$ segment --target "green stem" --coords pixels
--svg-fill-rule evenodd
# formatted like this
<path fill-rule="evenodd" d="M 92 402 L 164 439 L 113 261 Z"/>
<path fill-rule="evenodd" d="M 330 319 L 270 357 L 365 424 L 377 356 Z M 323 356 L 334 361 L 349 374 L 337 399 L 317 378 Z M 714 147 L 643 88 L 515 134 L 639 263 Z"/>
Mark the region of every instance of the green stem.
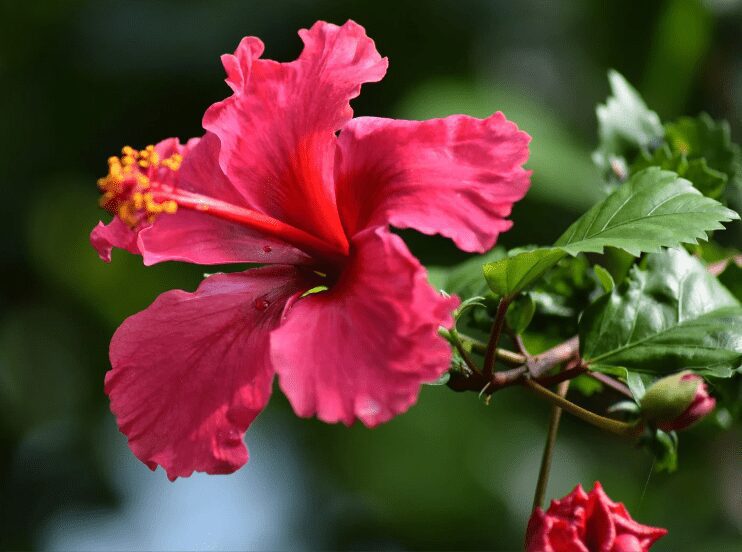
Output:
<path fill-rule="evenodd" d="M 516 352 L 500 348 L 496 348 L 496 358 L 505 364 L 511 366 L 519 366 L 525 364 L 527 361 L 527 357 Z M 461 339 L 470 343 L 473 351 L 482 354 L 486 354 L 487 344 L 477 339 L 467 335 L 459 333 Z"/>
<path fill-rule="evenodd" d="M 523 379 L 523 384 L 538 395 L 555 405 L 567 411 L 586 422 L 606 431 L 620 436 L 632 438 L 638 437 L 642 432 L 642 427 L 638 425 L 622 422 L 601 416 L 585 409 L 556 394 L 529 378 Z"/>
<path fill-rule="evenodd" d="M 545 444 L 541 462 L 538 480 L 534 496 L 532 510 L 534 511 L 543 505 L 544 500 L 549 478 L 554 448 L 561 416 L 562 408 L 554 404 L 551 411 L 546 443 Z M 565 398 L 569 385 L 569 380 L 561 382 L 558 386 L 556 395 L 562 398 Z"/>
<path fill-rule="evenodd" d="M 449 331 L 450 339 L 464 361 L 467 367 L 473 372 L 480 372 L 479 368 L 474 361 L 469 353 L 464 347 L 462 343 L 459 335 L 455 327 Z"/>

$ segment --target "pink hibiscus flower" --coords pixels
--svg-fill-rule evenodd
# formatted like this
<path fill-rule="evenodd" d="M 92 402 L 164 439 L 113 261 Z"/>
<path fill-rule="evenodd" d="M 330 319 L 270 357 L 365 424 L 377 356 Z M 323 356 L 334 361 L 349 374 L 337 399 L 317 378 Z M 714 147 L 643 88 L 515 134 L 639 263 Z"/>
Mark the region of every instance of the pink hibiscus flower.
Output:
<path fill-rule="evenodd" d="M 350 424 L 356 419 L 372 427 L 408 409 L 416 400 L 421 384 L 439 377 L 448 367 L 451 352 L 436 330 L 448 323 L 458 300 L 441 296 L 427 284 L 425 270 L 388 225 L 448 236 L 464 251 L 481 252 L 493 246 L 499 233 L 508 229 L 512 204 L 526 194 L 530 174 L 521 167 L 527 158 L 529 137 L 499 113 L 483 120 L 461 115 L 420 122 L 365 117 L 353 119 L 349 101 L 359 94 L 362 83 L 380 81 L 388 66 L 362 28 L 350 21 L 341 26 L 320 22 L 300 33 L 305 49 L 295 62 L 283 63 L 260 59 L 264 44 L 254 36 L 243 39 L 235 53 L 222 58 L 233 95 L 209 108 L 204 117 L 205 135 L 182 146 L 173 138 L 141 151 L 125 148 L 122 157 L 109 159 L 110 174 L 99 181 L 102 205 L 116 215 L 110 224 L 95 227 L 90 240 L 106 262 L 114 246 L 142 255 L 145 265 L 173 259 L 201 264 L 260 263 L 268 266 L 243 272 L 208 276 L 194 293 L 176 290 L 163 293 L 149 308 L 128 318 L 114 334 L 109 351 L 112 367 L 104 380 L 111 408 L 134 453 L 152 469 L 161 464 L 171 479 L 198 471 L 229 474 L 248 460 L 243 434 L 268 401 L 274 374 L 297 415 Z"/>

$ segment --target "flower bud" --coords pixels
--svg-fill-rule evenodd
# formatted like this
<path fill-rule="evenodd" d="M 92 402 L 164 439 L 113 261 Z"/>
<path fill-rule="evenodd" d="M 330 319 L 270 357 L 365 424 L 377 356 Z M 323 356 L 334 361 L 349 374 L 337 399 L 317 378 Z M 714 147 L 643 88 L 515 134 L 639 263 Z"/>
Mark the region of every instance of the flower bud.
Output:
<path fill-rule="evenodd" d="M 698 421 L 712 411 L 715 406 L 715 399 L 710 396 L 703 378 L 689 371 L 685 371 L 660 379 L 649 388 L 640 403 L 643 418 L 652 423 L 658 428 L 667 432 L 686 428 Z"/>

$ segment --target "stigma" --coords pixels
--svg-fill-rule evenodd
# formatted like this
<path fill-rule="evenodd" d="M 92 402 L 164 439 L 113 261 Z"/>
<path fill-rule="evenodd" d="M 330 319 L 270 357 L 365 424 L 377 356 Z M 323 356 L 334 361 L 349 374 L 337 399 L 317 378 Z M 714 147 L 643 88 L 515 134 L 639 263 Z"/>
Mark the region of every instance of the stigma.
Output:
<path fill-rule="evenodd" d="M 161 213 L 172 214 L 177 211 L 178 205 L 174 199 L 159 200 L 156 196 L 161 189 L 170 189 L 182 162 L 182 156 L 177 152 L 163 159 L 152 144 L 141 150 L 137 150 L 128 146 L 123 147 L 120 157 L 113 156 L 108 159 L 108 174 L 98 180 L 97 184 L 102 195 L 99 202 L 101 206 L 118 217 L 133 229 L 144 223 L 152 223 Z"/>

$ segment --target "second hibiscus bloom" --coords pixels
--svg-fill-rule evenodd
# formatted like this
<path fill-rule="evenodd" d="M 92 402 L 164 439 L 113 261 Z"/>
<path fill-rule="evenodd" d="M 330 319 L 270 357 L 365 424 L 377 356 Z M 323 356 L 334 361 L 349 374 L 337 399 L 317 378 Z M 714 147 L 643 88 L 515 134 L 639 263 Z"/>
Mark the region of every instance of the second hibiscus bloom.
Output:
<path fill-rule="evenodd" d="M 350 425 L 356 419 L 372 427 L 406 410 L 416 400 L 421 384 L 439 377 L 448 367 L 451 352 L 436 330 L 447 323 L 458 300 L 441 296 L 427 283 L 425 270 L 396 235 L 389 232 L 389 225 L 445 235 L 464 251 L 481 252 L 493 247 L 499 233 L 508 229 L 511 206 L 527 192 L 530 176 L 522 167 L 527 158 L 529 137 L 499 113 L 484 120 L 463 116 L 417 122 L 365 117 L 353 119 L 349 101 L 359 94 L 362 83 L 380 81 L 388 66 L 362 28 L 351 21 L 341 26 L 320 22 L 300 33 L 305 48 L 296 62 L 282 63 L 261 59 L 263 45 L 258 38 L 245 37 L 234 54 L 222 58 L 233 95 L 209 108 L 204 117 L 205 135 L 182 146 L 174 138 L 142 151 L 124 148 L 123 157 L 109 159 L 109 175 L 99 181 L 103 205 L 116 216 L 109 225 L 98 224 L 90 239 L 104 260 L 109 260 L 112 246 L 142 255 L 145 265 L 173 259 L 200 264 L 260 263 L 268 266 L 243 272 L 209 276 L 193 294 L 178 290 L 163 293 L 149 308 L 127 319 L 112 338 L 106 388 L 114 414 L 134 453 L 151 467 L 163 466 L 172 479 L 196 471 L 231 473 L 247 461 L 243 433 L 269 400 L 274 374 L 297 414 Z"/>

